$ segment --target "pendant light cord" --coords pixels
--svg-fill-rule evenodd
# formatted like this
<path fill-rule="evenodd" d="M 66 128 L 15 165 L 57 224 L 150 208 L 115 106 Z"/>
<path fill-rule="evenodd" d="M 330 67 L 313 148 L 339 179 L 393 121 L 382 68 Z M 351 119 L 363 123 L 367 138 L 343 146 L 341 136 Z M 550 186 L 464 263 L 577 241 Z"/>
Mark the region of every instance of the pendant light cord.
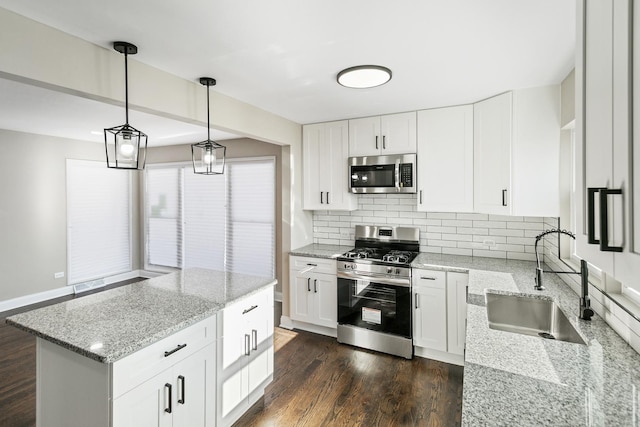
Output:
<path fill-rule="evenodd" d="M 211 140 L 210 135 L 210 98 L 209 100 L 210 86 L 208 82 L 207 87 L 207 121 L 208 127 L 207 125 L 208 135 L 208 141 L 210 141 Z"/>
<path fill-rule="evenodd" d="M 128 57 L 127 50 L 126 46 L 124 50 L 125 64 L 125 111 L 126 117 L 125 124 L 128 125 L 128 121 L 129 117 L 128 112 Z"/>

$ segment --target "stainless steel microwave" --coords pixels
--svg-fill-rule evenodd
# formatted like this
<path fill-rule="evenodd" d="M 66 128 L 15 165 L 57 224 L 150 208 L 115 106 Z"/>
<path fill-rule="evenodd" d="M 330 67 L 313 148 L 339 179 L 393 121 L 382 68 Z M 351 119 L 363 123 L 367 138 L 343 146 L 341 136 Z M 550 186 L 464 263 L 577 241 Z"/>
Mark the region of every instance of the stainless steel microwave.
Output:
<path fill-rule="evenodd" d="M 370 156 L 354 157 L 349 157 L 349 186 L 352 193 L 416 193 L 416 154 L 403 154 L 399 155 Z"/>

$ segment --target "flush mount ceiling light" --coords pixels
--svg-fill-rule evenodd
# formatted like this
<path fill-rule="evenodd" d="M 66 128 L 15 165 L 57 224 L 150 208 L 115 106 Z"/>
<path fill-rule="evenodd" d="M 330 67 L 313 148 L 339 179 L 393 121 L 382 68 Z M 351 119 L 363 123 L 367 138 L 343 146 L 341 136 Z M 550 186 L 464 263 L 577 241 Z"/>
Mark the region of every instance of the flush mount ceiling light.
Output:
<path fill-rule="evenodd" d="M 383 66 L 371 65 L 362 65 L 348 68 L 339 72 L 337 76 L 337 80 L 340 85 L 351 88 L 370 88 L 382 85 L 390 81 L 392 74 L 391 70 Z"/>
<path fill-rule="evenodd" d="M 224 172 L 226 147 L 225 147 L 210 139 L 210 110 L 209 87 L 216 85 L 216 80 L 209 77 L 201 77 L 198 82 L 207 87 L 207 140 L 197 143 L 191 145 L 194 173 L 199 174 L 210 175 L 223 174 Z"/>
<path fill-rule="evenodd" d="M 125 60 L 125 113 L 126 119 L 124 125 L 104 129 L 105 145 L 107 161 L 108 168 L 127 169 L 144 169 L 146 159 L 147 135 L 129 125 L 128 104 L 128 55 L 133 55 L 137 53 L 137 47 L 130 43 L 118 41 L 113 44 L 114 49 L 120 53 L 124 54 Z"/>

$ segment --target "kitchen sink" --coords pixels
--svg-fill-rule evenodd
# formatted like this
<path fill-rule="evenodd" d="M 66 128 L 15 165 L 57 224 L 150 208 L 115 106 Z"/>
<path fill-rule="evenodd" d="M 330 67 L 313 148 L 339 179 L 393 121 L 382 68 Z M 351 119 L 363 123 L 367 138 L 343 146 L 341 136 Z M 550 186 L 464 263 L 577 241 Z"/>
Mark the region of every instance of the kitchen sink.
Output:
<path fill-rule="evenodd" d="M 557 304 L 550 299 L 540 299 L 526 296 L 508 295 L 487 292 L 485 293 L 488 322 L 491 329 L 517 333 L 532 336 L 539 336 L 543 338 L 552 339 L 581 344 L 586 344 Z"/>

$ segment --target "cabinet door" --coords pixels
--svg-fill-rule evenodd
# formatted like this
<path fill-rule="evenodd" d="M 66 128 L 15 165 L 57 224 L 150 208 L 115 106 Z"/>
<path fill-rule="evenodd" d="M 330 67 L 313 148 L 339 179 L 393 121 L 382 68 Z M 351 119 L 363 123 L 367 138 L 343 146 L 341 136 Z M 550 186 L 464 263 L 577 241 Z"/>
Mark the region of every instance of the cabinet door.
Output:
<path fill-rule="evenodd" d="M 381 154 L 387 155 L 396 154 L 415 153 L 416 149 L 417 133 L 416 112 L 409 112 L 405 113 L 395 114 L 381 116 L 380 122 L 381 124 Z"/>
<path fill-rule="evenodd" d="M 210 345 L 179 363 L 173 369 L 173 383 L 176 387 L 173 393 L 173 427 L 210 426 L 215 425 L 215 412 L 211 407 L 216 398 L 212 395 L 215 389 L 214 377 L 215 367 L 214 359 L 215 347 Z"/>
<path fill-rule="evenodd" d="M 418 211 L 453 212 L 473 212 L 473 105 L 418 111 L 418 145 L 417 150 L 418 172 Z"/>
<path fill-rule="evenodd" d="M 467 305 L 466 300 L 468 280 L 468 274 L 452 272 L 447 272 L 447 352 L 462 355 L 464 354 L 466 334 L 466 319 Z"/>
<path fill-rule="evenodd" d="M 312 322 L 318 325 L 334 328 L 337 328 L 337 279 L 335 275 L 317 274 L 312 277 L 312 293 L 314 300 L 315 315 Z"/>
<path fill-rule="evenodd" d="M 173 400 L 175 396 L 176 388 L 172 381 L 172 377 L 170 373 L 163 372 L 141 384 L 113 401 L 113 427 L 172 427 L 173 414 L 164 410 L 171 408 L 172 412 L 175 407 Z M 169 397 L 169 390 L 171 390 L 171 401 Z"/>
<path fill-rule="evenodd" d="M 307 125 L 303 127 L 303 208 L 307 210 L 314 210 L 323 208 L 324 200 L 324 192 L 326 192 L 326 176 L 324 181 L 321 174 L 324 161 L 326 148 L 322 146 L 325 139 L 325 123 Z"/>
<path fill-rule="evenodd" d="M 252 358 L 247 368 L 248 380 L 248 393 L 252 392 L 273 374 L 273 347 L 265 349 L 252 355 Z"/>
<path fill-rule="evenodd" d="M 510 215 L 511 211 L 511 149 L 512 127 L 512 94 L 509 92 L 474 104 L 474 203 L 475 211 L 481 213 Z"/>
<path fill-rule="evenodd" d="M 325 142 L 322 148 L 325 156 L 320 158 L 324 160 L 320 164 L 321 179 L 325 182 L 326 188 L 324 198 L 324 209 L 338 210 L 346 209 L 355 210 L 357 207 L 357 202 L 356 195 L 351 193 L 349 189 L 348 164 L 349 151 L 348 138 L 348 121 L 327 123 L 325 131 Z"/>
<path fill-rule="evenodd" d="M 447 351 L 447 332 L 446 299 L 445 288 L 441 287 L 436 288 L 419 286 L 413 286 L 414 308 L 414 345 L 425 348 L 435 349 L 441 351 Z"/>
<path fill-rule="evenodd" d="M 609 252 L 601 252 L 598 244 L 589 244 L 587 235 L 589 221 L 599 224 L 599 205 L 597 196 L 594 219 L 588 217 L 587 188 L 612 187 L 613 117 L 613 0 L 588 0 L 584 2 L 578 2 L 578 14 L 585 19 L 578 19 L 578 46 L 584 46 L 584 56 L 581 48 L 576 50 L 576 184 L 578 189 L 576 196 L 577 213 L 576 218 L 576 250 L 579 256 L 610 274 L 613 274 L 613 255 Z M 595 238 L 599 240 L 599 227 L 595 226 Z"/>
<path fill-rule="evenodd" d="M 349 130 L 349 157 L 376 155 L 381 154 L 382 144 L 380 128 L 380 117 L 376 116 L 349 120 L 348 124 Z"/>
<path fill-rule="evenodd" d="M 311 292 L 312 280 L 309 274 L 299 275 L 292 271 L 290 283 L 290 302 L 291 300 L 290 315 L 291 319 L 301 321 L 308 322 L 312 322 L 312 310 L 310 298 Z"/>

